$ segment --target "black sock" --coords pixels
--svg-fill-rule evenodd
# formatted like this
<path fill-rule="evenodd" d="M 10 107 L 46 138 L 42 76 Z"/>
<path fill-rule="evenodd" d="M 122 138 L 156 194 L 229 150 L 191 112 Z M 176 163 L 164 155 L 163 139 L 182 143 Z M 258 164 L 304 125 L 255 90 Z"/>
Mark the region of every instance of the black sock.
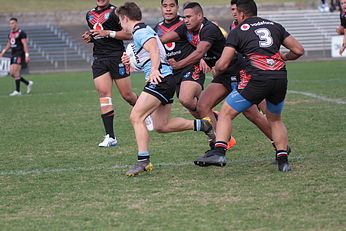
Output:
<path fill-rule="evenodd" d="M 26 85 L 30 84 L 29 83 L 27 80 L 22 77 L 21 76 L 20 81 L 21 81 Z"/>
<path fill-rule="evenodd" d="M 109 134 L 110 137 L 114 138 L 113 119 L 114 121 L 114 110 L 111 111 L 101 115 L 101 117 L 103 121 L 105 129 L 106 134 Z"/>
<path fill-rule="evenodd" d="M 15 82 L 16 87 L 16 91 L 20 92 L 20 79 L 16 79 Z"/>
<path fill-rule="evenodd" d="M 215 148 L 214 149 L 218 151 L 222 154 L 225 155 L 227 148 L 227 143 L 223 141 L 216 141 L 215 146 Z"/>

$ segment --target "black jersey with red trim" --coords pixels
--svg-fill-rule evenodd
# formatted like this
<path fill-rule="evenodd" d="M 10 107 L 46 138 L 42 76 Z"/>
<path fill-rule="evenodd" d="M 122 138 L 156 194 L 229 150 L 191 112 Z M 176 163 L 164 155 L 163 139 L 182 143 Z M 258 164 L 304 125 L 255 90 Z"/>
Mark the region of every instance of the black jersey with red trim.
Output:
<path fill-rule="evenodd" d="M 195 32 L 188 31 L 185 24 L 175 30 L 179 34 L 180 38 L 187 40 L 191 44 L 195 47 L 202 41 L 210 42 L 211 48 L 207 52 L 203 58 L 210 67 L 214 67 L 216 62 L 220 57 L 222 53 L 225 43 L 225 38 L 221 31 L 219 27 L 207 19 L 205 18 L 199 30 Z"/>
<path fill-rule="evenodd" d="M 346 12 L 342 12 L 340 15 L 340 20 L 341 24 L 344 28 L 345 30 L 346 28 Z"/>
<path fill-rule="evenodd" d="M 226 45 L 234 48 L 245 56 L 246 60 L 246 73 L 260 73 L 265 70 L 266 75 L 270 74 L 277 75 L 275 74 L 286 73 L 285 63 L 280 54 L 280 47 L 285 38 L 291 35 L 286 31 L 284 27 L 279 24 L 269 20 L 258 17 L 252 17 L 246 19 L 233 30 L 230 33 L 227 39 Z"/>
<path fill-rule="evenodd" d="M 168 59 L 173 58 L 177 61 L 179 61 L 185 58 L 195 50 L 195 49 L 187 40 L 181 39 L 181 40 L 164 44 L 167 56 Z M 166 32 L 174 31 L 179 27 L 184 25 L 184 21 L 182 17 L 178 16 L 176 19 L 169 23 L 164 22 L 164 20 L 160 22 L 156 25 L 154 29 L 156 33 L 157 33 L 159 37 L 163 36 Z"/>
<path fill-rule="evenodd" d="M 86 17 L 87 22 L 90 29 L 101 30 L 105 30 L 120 31 L 121 29 L 120 21 L 118 17 L 115 13 L 116 7 L 110 4 L 109 6 L 101 10 L 97 10 L 97 7 L 87 12 Z M 121 56 L 125 49 L 124 46 L 123 41 L 108 37 L 104 37 L 104 38 L 96 36 L 92 38 L 92 42 L 94 43 L 93 52 L 94 57 L 100 58 L 103 57 Z"/>
<path fill-rule="evenodd" d="M 20 29 L 14 32 L 11 31 L 8 37 L 9 42 L 10 44 L 11 52 L 11 56 L 24 56 L 24 47 L 22 41 L 22 39 L 26 39 L 27 37 L 26 33 L 22 30 Z"/>

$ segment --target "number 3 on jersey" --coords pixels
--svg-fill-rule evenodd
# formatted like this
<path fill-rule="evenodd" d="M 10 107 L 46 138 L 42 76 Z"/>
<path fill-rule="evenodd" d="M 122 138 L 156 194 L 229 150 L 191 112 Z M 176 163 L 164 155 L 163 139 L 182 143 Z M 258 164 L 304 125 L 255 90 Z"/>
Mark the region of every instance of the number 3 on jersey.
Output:
<path fill-rule="evenodd" d="M 272 44 L 273 46 L 273 39 L 272 39 L 270 31 L 266 28 L 260 28 L 254 31 L 259 38 L 260 39 L 259 44 L 260 47 L 265 47 L 263 48 L 270 47 Z"/>

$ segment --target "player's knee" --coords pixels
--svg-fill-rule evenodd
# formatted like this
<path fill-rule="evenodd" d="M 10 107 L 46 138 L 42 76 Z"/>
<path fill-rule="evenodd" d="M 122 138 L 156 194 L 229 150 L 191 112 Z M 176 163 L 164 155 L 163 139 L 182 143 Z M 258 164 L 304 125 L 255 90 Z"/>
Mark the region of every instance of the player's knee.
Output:
<path fill-rule="evenodd" d="M 192 99 L 183 98 L 179 98 L 180 103 L 186 108 L 192 111 L 195 111 L 197 108 L 196 102 Z"/>
<path fill-rule="evenodd" d="M 207 115 L 210 110 L 211 110 L 210 106 L 204 103 L 201 103 L 201 101 L 198 101 L 197 106 L 197 111 L 201 114 L 199 115 L 203 116 Z"/>
<path fill-rule="evenodd" d="M 142 122 L 144 121 L 136 111 L 132 110 L 130 116 L 130 120 L 132 124 L 136 124 L 137 123 Z"/>
<path fill-rule="evenodd" d="M 129 103 L 132 104 L 134 100 L 133 97 L 133 95 L 134 97 L 133 92 L 129 91 L 130 92 L 125 92 L 121 94 L 122 98 Z"/>
<path fill-rule="evenodd" d="M 100 104 L 100 108 L 105 110 L 108 109 L 112 109 L 113 105 L 112 107 L 112 98 L 110 97 L 100 97 L 99 100 Z"/>

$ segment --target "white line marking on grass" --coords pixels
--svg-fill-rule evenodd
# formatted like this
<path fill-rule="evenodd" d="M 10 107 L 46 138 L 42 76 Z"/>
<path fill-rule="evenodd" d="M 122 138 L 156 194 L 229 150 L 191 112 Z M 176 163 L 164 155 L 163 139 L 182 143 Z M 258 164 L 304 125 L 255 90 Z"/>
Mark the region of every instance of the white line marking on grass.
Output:
<path fill-rule="evenodd" d="M 338 104 L 346 104 L 346 101 L 344 101 L 340 99 L 336 99 L 326 98 L 328 97 L 318 95 L 313 93 L 305 92 L 300 91 L 288 90 L 288 93 L 298 94 L 310 97 L 321 100 L 326 102 L 330 102 Z"/>
<path fill-rule="evenodd" d="M 117 169 L 128 169 L 133 165 L 114 165 L 112 166 L 102 166 L 86 167 L 64 168 L 51 169 L 47 168 L 43 169 L 21 170 L 17 170 L 1 171 L 0 176 L 23 176 L 29 175 L 52 174 L 66 173 L 77 172 L 82 172 L 101 171 L 101 170 L 105 171 Z M 239 159 L 228 161 L 232 164 L 233 163 L 244 164 L 260 162 L 269 162 L 273 159 L 267 158 L 260 158 L 258 159 Z M 184 161 L 186 162 L 174 163 L 153 163 L 154 167 L 170 167 L 189 166 L 187 165 L 195 166 L 192 161 Z M 304 158 L 301 156 L 295 156 L 290 158 L 290 160 L 300 160 Z"/>

